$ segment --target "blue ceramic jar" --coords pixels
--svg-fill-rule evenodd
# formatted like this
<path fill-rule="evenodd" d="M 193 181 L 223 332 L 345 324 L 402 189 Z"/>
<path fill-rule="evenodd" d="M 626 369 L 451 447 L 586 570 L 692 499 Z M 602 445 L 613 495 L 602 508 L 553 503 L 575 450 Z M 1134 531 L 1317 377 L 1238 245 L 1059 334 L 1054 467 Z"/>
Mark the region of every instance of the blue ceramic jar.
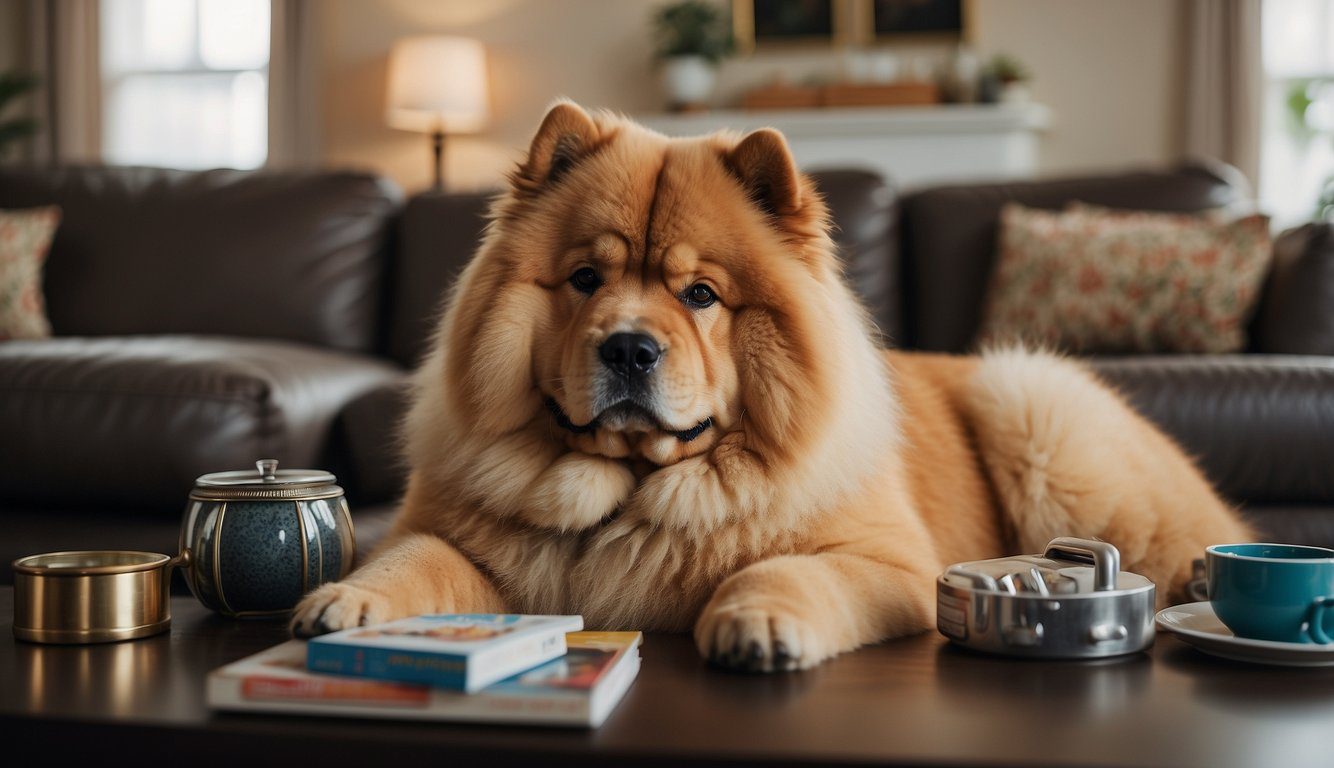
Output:
<path fill-rule="evenodd" d="M 334 475 L 323 471 L 278 469 L 276 460 L 264 459 L 257 462 L 258 471 L 217 472 L 201 476 L 189 498 L 181 531 L 181 551 L 188 554 L 187 582 L 197 598 L 207 607 L 229 616 L 259 616 L 279 614 L 291 610 L 305 593 L 324 583 L 342 578 L 350 570 L 355 550 L 353 528 L 347 503 Z"/>

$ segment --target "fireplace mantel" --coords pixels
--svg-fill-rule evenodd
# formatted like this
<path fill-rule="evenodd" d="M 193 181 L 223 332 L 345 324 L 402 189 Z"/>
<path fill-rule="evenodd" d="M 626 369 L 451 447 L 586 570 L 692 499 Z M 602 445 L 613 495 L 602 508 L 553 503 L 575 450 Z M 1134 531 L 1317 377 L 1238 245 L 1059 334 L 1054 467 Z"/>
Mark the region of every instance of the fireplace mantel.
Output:
<path fill-rule="evenodd" d="M 783 111 L 722 110 L 699 113 L 639 116 L 642 123 L 669 136 L 689 136 L 727 128 L 744 131 L 762 127 L 774 127 L 786 135 L 799 164 L 806 170 L 836 167 L 863 167 L 877 171 L 902 188 L 955 180 L 1026 178 L 1036 173 L 1038 142 L 1051 117 L 1044 105 L 1030 103 L 1009 105 L 949 105 L 920 107 L 816 109 Z"/>

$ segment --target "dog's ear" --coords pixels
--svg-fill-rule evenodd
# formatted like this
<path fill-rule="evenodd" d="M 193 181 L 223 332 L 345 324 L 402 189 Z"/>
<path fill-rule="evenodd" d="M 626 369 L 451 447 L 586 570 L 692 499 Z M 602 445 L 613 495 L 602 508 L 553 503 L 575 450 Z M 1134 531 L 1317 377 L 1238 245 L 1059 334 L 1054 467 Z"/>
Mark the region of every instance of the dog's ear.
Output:
<path fill-rule="evenodd" d="M 724 158 L 725 164 L 740 181 L 750 198 L 766 213 L 781 217 L 793 215 L 801 209 L 803 201 L 800 176 L 783 135 L 774 129 L 765 128 L 748 133 Z"/>
<path fill-rule="evenodd" d="M 599 129 L 593 119 L 580 107 L 572 102 L 564 101 L 557 103 L 549 110 L 531 143 L 527 159 L 511 177 L 517 189 L 535 191 L 555 183 L 581 160 L 594 150 L 599 142 Z"/>

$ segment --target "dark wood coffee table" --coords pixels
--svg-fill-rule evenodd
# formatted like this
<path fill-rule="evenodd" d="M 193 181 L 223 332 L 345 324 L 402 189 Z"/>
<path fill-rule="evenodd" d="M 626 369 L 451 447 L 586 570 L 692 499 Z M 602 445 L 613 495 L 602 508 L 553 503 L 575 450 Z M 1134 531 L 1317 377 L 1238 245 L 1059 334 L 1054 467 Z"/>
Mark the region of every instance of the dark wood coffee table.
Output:
<path fill-rule="evenodd" d="M 998 660 L 953 649 L 932 633 L 850 653 L 810 672 L 769 676 L 740 675 L 713 670 L 700 661 L 687 637 L 650 634 L 643 645 L 643 669 L 627 697 L 601 729 L 586 731 L 210 713 L 203 704 L 206 672 L 286 639 L 282 623 L 229 620 L 213 615 L 188 598 L 173 599 L 174 624 L 169 635 L 118 644 L 74 647 L 28 645 L 11 639 L 13 588 L 0 589 L 0 726 L 7 756 L 30 752 L 52 765 L 73 757 L 98 761 L 167 760 L 179 765 L 382 765 L 605 765 L 689 763 L 850 764 L 1179 766 L 1334 765 L 1334 669 L 1290 669 L 1252 666 L 1205 657 L 1171 637 L 1160 636 L 1152 653 L 1110 662 L 1063 663 Z"/>

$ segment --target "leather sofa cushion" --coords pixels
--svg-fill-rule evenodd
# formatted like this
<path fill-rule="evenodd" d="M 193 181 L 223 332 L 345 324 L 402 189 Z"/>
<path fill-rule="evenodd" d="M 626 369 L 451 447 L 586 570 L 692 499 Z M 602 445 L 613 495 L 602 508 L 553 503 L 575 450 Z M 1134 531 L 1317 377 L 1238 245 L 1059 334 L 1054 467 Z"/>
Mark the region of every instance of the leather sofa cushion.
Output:
<path fill-rule="evenodd" d="M 196 477 L 209 471 L 251 468 L 259 457 L 276 458 L 289 468 L 328 468 L 326 451 L 336 416 L 349 400 L 403 374 L 385 361 L 285 342 L 180 336 L 176 337 L 63 338 L 0 343 L 0 478 L 0 502 L 11 504 L 125 506 L 178 513 Z"/>
<path fill-rule="evenodd" d="M 834 227 L 832 232 L 850 284 L 861 298 L 886 341 L 895 344 L 901 337 L 903 327 L 899 254 L 897 194 L 879 174 L 858 170 L 827 170 L 811 173 L 829 208 Z"/>
<path fill-rule="evenodd" d="M 1000 211 L 1007 202 L 1016 202 L 1027 207 L 1058 210 L 1075 201 L 1116 208 L 1180 212 L 1192 212 L 1227 206 L 1244 198 L 1244 179 L 1238 179 L 1233 169 L 1187 165 L 1177 170 L 1023 182 L 940 186 L 905 195 L 900 201 L 906 312 L 904 346 L 931 351 L 962 352 L 970 348 L 980 324 L 986 292 L 995 261 Z"/>
<path fill-rule="evenodd" d="M 1334 456 L 1334 358 L 1252 355 L 1101 358 L 1090 361 L 1093 369 L 1130 399 L 1135 408 L 1177 440 L 1194 457 L 1219 490 L 1232 501 L 1246 503 L 1327 504 L 1334 495 L 1334 477 L 1328 457 Z"/>
<path fill-rule="evenodd" d="M 1327 222 L 1314 222 L 1286 231 L 1275 240 L 1273 265 L 1253 329 L 1253 351 L 1282 354 L 1334 355 L 1334 226 Z"/>
<path fill-rule="evenodd" d="M 412 197 L 405 205 L 397 225 L 397 246 L 390 274 L 387 351 L 390 357 L 407 367 L 414 367 L 423 355 L 432 336 L 447 289 L 470 260 L 480 243 L 485 225 L 490 194 L 445 194 L 428 192 Z"/>
<path fill-rule="evenodd" d="M 376 503 L 394 499 L 402 494 L 406 486 L 408 466 L 400 444 L 400 427 L 410 405 L 410 378 L 405 374 L 401 378 L 380 384 L 349 402 L 340 415 L 335 428 L 336 447 L 342 460 L 339 477 L 346 481 L 344 486 L 355 492 L 353 500 L 362 503 Z"/>
<path fill-rule="evenodd" d="M 57 337 L 175 333 L 248 336 L 287 339 L 347 350 L 368 351 L 374 347 L 383 283 L 383 248 L 398 194 L 376 177 L 357 173 L 247 172 L 223 170 L 190 172 L 143 168 L 90 166 L 55 169 L 0 169 L 0 209 L 58 204 L 63 215 L 45 267 L 44 290 L 50 319 Z"/>
<path fill-rule="evenodd" d="M 398 222 L 396 258 L 390 270 L 389 309 L 386 350 L 390 357 L 406 367 L 415 366 L 429 344 L 446 291 L 471 259 L 482 238 L 490 198 L 495 194 L 454 194 L 424 193 L 409 199 Z M 883 334 L 891 340 L 898 339 L 902 328 L 899 277 L 896 197 L 891 187 L 877 174 L 858 170 L 831 170 L 811 174 L 831 210 L 835 238 L 851 284 L 863 299 Z"/>

